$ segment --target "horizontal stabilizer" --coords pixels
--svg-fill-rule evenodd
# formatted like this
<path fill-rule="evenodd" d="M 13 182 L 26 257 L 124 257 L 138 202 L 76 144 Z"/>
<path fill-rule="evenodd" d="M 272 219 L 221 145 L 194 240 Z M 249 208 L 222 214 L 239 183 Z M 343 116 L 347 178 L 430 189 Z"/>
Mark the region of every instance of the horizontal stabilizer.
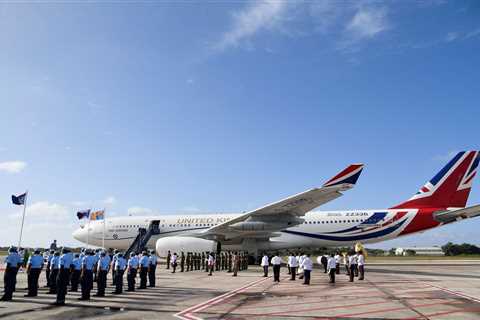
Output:
<path fill-rule="evenodd" d="M 480 205 L 477 205 L 465 208 L 451 211 L 442 211 L 434 213 L 434 218 L 438 221 L 444 223 L 448 223 L 464 219 L 471 218 L 475 217 L 480 215 Z"/>

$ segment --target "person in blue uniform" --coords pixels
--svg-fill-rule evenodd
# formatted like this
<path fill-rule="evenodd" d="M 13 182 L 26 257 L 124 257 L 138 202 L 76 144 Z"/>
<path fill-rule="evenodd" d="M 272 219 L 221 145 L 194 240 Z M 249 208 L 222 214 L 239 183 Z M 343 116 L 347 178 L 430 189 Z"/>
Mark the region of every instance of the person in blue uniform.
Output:
<path fill-rule="evenodd" d="M 128 291 L 135 291 L 135 279 L 137 274 L 137 270 L 139 265 L 139 261 L 137 256 L 132 252 L 130 255 L 130 259 L 129 259 L 127 264 L 128 268 L 127 273 Z"/>
<path fill-rule="evenodd" d="M 38 295 L 38 280 L 42 269 L 44 265 L 44 261 L 39 249 L 35 249 L 34 254 L 30 256 L 27 262 L 27 270 L 26 268 L 27 273 L 28 289 L 28 294 L 24 295 L 27 297 L 34 297 Z"/>
<path fill-rule="evenodd" d="M 116 279 L 115 280 L 115 289 L 114 294 L 121 294 L 123 291 L 123 277 L 127 264 L 127 263 L 122 253 L 117 253 L 117 257 L 114 265 L 115 271 L 115 275 Z"/>
<path fill-rule="evenodd" d="M 95 263 L 93 278 L 93 281 L 96 282 L 97 282 L 98 276 L 98 270 L 99 270 L 98 266 L 100 258 L 101 250 L 99 249 L 95 249 L 94 259 Z"/>
<path fill-rule="evenodd" d="M 47 283 L 45 287 L 51 288 L 50 275 L 52 269 L 51 266 L 51 262 L 54 256 L 54 250 L 50 250 L 49 253 L 46 258 L 46 270 L 45 274 Z"/>
<path fill-rule="evenodd" d="M 147 287 L 147 276 L 149 265 L 149 256 L 146 250 L 144 250 L 141 257 L 139 262 L 140 270 L 140 285 L 138 289 L 146 289 Z"/>
<path fill-rule="evenodd" d="M 57 277 L 56 281 L 57 289 L 57 296 L 54 305 L 65 305 L 65 297 L 67 293 L 67 288 L 70 277 L 70 274 L 73 262 L 73 255 L 71 251 L 67 248 L 63 248 L 61 257 L 58 264 L 59 268 Z"/>
<path fill-rule="evenodd" d="M 15 289 L 16 279 L 17 272 L 19 267 L 22 262 L 19 255 L 17 253 L 17 249 L 14 247 L 10 247 L 8 253 L 9 253 L 5 260 L 4 286 L 4 295 L 0 299 L 0 301 L 11 301 L 13 297 L 13 293 Z"/>
<path fill-rule="evenodd" d="M 119 251 L 116 249 L 115 249 L 111 258 L 111 267 L 112 281 L 112 285 L 115 285 L 116 278 L 115 275 L 116 270 L 115 269 L 115 264 L 118 257 Z"/>
<path fill-rule="evenodd" d="M 74 258 L 72 262 L 72 269 L 70 281 L 71 287 L 71 291 L 73 292 L 77 292 L 80 278 L 82 262 L 80 255 L 78 253 L 74 255 Z"/>
<path fill-rule="evenodd" d="M 82 269 L 80 279 L 81 284 L 82 296 L 78 300 L 90 300 L 90 293 L 93 287 L 93 271 L 95 264 L 95 260 L 93 251 L 86 249 L 85 256 L 82 260 Z"/>
<path fill-rule="evenodd" d="M 110 259 L 108 255 L 107 256 L 105 251 L 102 251 L 100 255 L 100 259 L 98 263 L 97 276 L 97 293 L 94 295 L 100 297 L 105 297 L 105 290 L 107 283 L 107 275 L 109 270 L 110 264 Z"/>
<path fill-rule="evenodd" d="M 56 294 L 57 292 L 57 282 L 56 280 L 59 272 L 60 252 L 56 251 L 51 261 L 50 276 L 50 289 L 48 293 L 51 294 Z"/>
<path fill-rule="evenodd" d="M 149 283 L 149 287 L 155 287 L 155 275 L 157 264 L 157 257 L 154 250 L 151 250 L 150 252 L 149 263 L 148 275 Z"/>

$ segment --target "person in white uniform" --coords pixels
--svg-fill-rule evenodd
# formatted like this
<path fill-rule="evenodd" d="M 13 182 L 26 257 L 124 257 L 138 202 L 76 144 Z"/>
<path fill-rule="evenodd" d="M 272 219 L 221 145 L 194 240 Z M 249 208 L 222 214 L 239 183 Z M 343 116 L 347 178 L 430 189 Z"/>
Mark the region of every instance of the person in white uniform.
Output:
<path fill-rule="evenodd" d="M 365 258 L 362 252 L 360 251 L 359 250 L 357 259 L 358 264 L 359 276 L 358 280 L 364 280 L 364 272 Z"/>
<path fill-rule="evenodd" d="M 296 273 L 298 265 L 296 258 L 292 253 L 288 258 L 288 264 L 290 268 L 290 272 L 291 276 L 290 280 L 293 281 L 295 281 Z"/>
<path fill-rule="evenodd" d="M 268 255 L 265 252 L 264 254 L 261 261 L 261 265 L 263 269 L 264 273 L 264 277 L 268 277 L 269 259 Z"/>
<path fill-rule="evenodd" d="M 311 272 L 313 268 L 313 263 L 311 259 L 310 258 L 310 254 L 307 254 L 303 260 L 303 266 L 302 264 L 304 271 L 304 285 L 309 285 L 310 283 Z"/>
<path fill-rule="evenodd" d="M 336 262 L 336 266 L 335 271 L 336 269 L 336 274 L 340 274 L 340 263 L 341 257 L 339 253 L 337 252 L 334 257 Z"/>
<path fill-rule="evenodd" d="M 334 255 L 332 253 L 328 260 L 327 265 L 328 272 L 330 279 L 330 283 L 335 283 L 335 277 L 337 266 L 337 260 L 336 260 Z"/>
<path fill-rule="evenodd" d="M 274 282 L 280 283 L 280 273 L 281 263 L 283 263 L 283 261 L 281 257 L 280 257 L 278 253 L 276 253 L 276 255 L 272 258 L 271 263 L 273 267 L 274 278 Z"/>

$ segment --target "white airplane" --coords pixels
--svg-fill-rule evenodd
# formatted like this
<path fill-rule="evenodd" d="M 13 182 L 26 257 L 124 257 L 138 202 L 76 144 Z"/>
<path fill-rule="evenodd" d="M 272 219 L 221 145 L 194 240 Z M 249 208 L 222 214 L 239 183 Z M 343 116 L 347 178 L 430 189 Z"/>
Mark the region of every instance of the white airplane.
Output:
<path fill-rule="evenodd" d="M 217 250 L 219 243 L 224 250 L 245 250 L 254 255 L 262 251 L 283 249 L 345 246 L 351 246 L 357 243 L 373 243 L 423 231 L 463 219 L 474 217 L 480 214 L 480 205 L 466 207 L 467 201 L 480 159 L 479 151 L 465 151 L 459 153 L 414 195 L 406 201 L 388 209 L 372 210 L 310 211 L 338 197 L 354 186 L 363 168 L 363 164 L 352 164 L 328 181 L 321 187 L 309 190 L 246 213 L 236 214 L 141 216 L 120 217 L 97 221 L 92 221 L 73 233 L 74 238 L 84 243 L 97 246 L 102 246 L 103 229 L 105 247 L 110 248 L 127 249 L 136 237 L 140 227 L 147 228 L 150 222 L 155 220 L 159 221 L 160 233 L 153 236 L 147 244 L 150 248 L 155 247 L 158 254 L 164 257 L 168 249 L 172 252 L 200 252 Z"/>

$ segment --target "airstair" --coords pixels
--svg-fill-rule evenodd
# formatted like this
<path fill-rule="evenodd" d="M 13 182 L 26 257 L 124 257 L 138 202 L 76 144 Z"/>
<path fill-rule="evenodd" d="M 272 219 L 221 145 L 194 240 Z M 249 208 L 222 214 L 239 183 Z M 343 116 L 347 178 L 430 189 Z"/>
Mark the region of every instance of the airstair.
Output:
<path fill-rule="evenodd" d="M 145 249 L 148 242 L 152 236 L 160 233 L 160 227 L 159 229 L 160 220 L 152 220 L 149 224 L 148 228 L 139 228 L 138 233 L 136 237 L 130 246 L 125 253 L 125 257 L 129 256 L 132 251 L 136 253 L 141 252 Z"/>

